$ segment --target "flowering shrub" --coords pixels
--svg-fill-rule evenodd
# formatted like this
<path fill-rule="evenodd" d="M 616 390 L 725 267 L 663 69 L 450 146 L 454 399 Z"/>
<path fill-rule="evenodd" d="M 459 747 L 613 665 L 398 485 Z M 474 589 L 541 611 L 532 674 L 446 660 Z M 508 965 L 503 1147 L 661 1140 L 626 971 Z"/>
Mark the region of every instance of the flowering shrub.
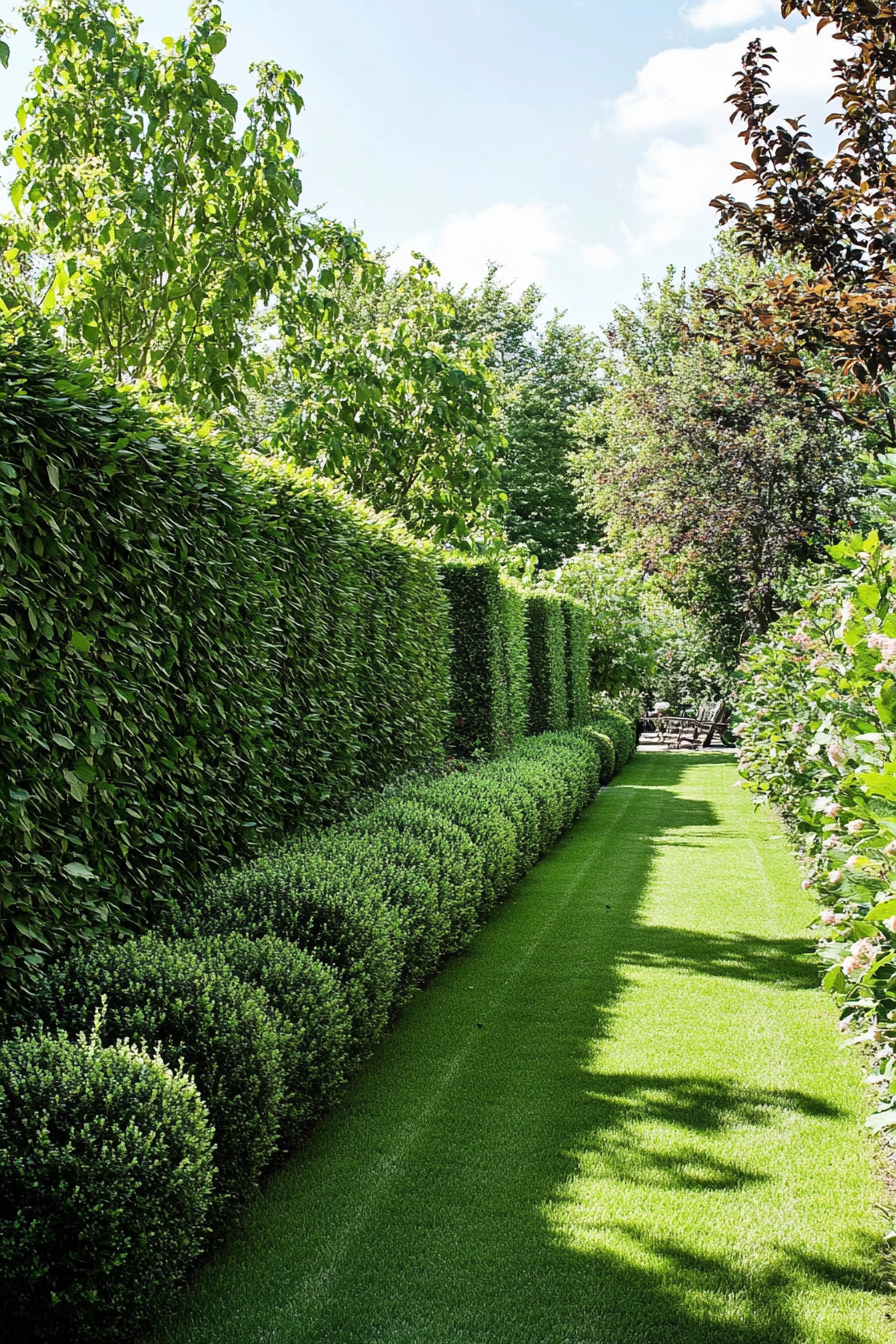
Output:
<path fill-rule="evenodd" d="M 819 916 L 819 953 L 830 964 L 823 984 L 843 1000 L 841 1028 L 872 1049 L 872 1081 L 880 1088 L 880 1107 L 868 1123 L 877 1130 L 896 1124 L 896 702 L 896 547 L 886 547 L 875 534 L 851 538 L 830 550 L 839 567 L 795 616 L 784 617 L 747 655 L 739 707 L 740 766 L 745 785 L 776 806 L 796 834 L 806 871 L 803 887 L 815 891 L 825 905 Z"/>

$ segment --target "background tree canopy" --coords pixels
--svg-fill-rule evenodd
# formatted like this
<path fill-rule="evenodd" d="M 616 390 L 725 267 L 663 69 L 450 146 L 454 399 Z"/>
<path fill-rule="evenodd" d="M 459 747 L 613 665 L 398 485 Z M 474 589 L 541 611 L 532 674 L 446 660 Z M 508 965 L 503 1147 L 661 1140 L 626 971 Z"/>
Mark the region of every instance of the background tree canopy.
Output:
<path fill-rule="evenodd" d="M 244 341 L 243 326 L 259 304 L 276 300 L 282 313 L 281 336 L 288 343 L 292 329 L 308 319 L 304 275 L 364 263 L 364 246 L 355 234 L 299 211 L 301 186 L 292 121 L 303 105 L 299 75 L 267 61 L 256 66 L 257 94 L 243 109 L 244 129 L 237 131 L 238 104 L 232 89 L 215 79 L 215 61 L 226 45 L 228 30 L 217 4 L 199 0 L 190 5 L 188 33 L 155 51 L 139 39 L 139 20 L 123 5 L 44 0 L 22 7 L 40 54 L 8 148 L 17 171 L 9 192 L 16 214 L 3 222 L 2 296 L 8 308 L 29 294 L 64 333 L 67 346 L 84 350 L 117 381 L 145 383 L 182 407 L 205 413 L 239 404 L 264 374 L 263 359 Z"/>

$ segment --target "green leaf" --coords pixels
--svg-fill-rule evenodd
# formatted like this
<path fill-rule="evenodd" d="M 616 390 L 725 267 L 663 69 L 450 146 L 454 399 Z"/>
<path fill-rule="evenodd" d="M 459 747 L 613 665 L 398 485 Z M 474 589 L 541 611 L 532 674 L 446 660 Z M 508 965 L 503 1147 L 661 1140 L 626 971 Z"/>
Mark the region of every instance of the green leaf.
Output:
<path fill-rule="evenodd" d="M 882 797 L 896 802 L 896 778 L 893 774 L 869 773 L 858 777 L 864 791 L 869 795 Z"/>
<path fill-rule="evenodd" d="M 825 991 L 837 993 L 845 993 L 849 987 L 849 983 L 846 978 L 839 964 L 830 969 L 826 974 L 821 985 Z"/>
<path fill-rule="evenodd" d="M 896 1107 L 888 1110 L 878 1112 L 870 1116 L 865 1123 L 867 1127 L 877 1132 L 896 1124 Z"/>
<path fill-rule="evenodd" d="M 882 902 L 871 909 L 864 918 L 869 921 L 882 921 L 896 916 L 896 898 Z"/>
<path fill-rule="evenodd" d="M 225 33 L 220 31 L 215 31 L 208 36 L 208 46 L 213 55 L 217 55 L 224 50 L 227 44 L 227 38 Z"/>
<path fill-rule="evenodd" d="M 70 639 L 70 646 L 76 651 L 82 653 L 90 653 L 94 644 L 95 640 L 94 636 L 85 635 L 73 629 Z"/>
<path fill-rule="evenodd" d="M 8 44 L 4 40 L 0 40 L 0 64 L 2 64 L 3 68 L 8 68 L 10 49 Z"/>
<path fill-rule="evenodd" d="M 88 880 L 98 880 L 98 876 L 88 865 L 78 862 L 70 862 L 63 865 L 63 870 L 72 877 Z"/>
<path fill-rule="evenodd" d="M 862 602 L 864 606 L 870 610 L 874 610 L 877 606 L 881 599 L 881 595 L 877 585 L 870 583 L 863 583 L 858 585 L 856 590 L 858 598 Z"/>
<path fill-rule="evenodd" d="M 54 733 L 52 735 L 52 741 L 58 745 L 68 749 L 75 749 L 75 744 L 73 740 L 66 735 Z"/>
<path fill-rule="evenodd" d="M 86 784 L 73 770 L 64 770 L 63 775 L 69 786 L 70 792 L 73 798 L 79 802 L 84 802 L 88 795 L 88 789 Z"/>

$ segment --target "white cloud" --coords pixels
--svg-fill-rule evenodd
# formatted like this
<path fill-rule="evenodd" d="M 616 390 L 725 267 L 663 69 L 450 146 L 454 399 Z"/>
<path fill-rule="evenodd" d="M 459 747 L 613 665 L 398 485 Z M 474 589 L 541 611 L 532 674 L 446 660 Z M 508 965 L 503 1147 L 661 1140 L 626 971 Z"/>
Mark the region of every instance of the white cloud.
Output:
<path fill-rule="evenodd" d="M 760 18 L 767 12 L 781 9 L 777 0 L 702 0 L 702 2 L 685 11 L 684 16 L 693 27 L 705 30 L 733 26 Z"/>
<path fill-rule="evenodd" d="M 592 245 L 583 245 L 580 250 L 585 261 L 593 270 L 604 271 L 614 269 L 620 260 L 617 250 L 611 246 L 603 243 Z"/>
<path fill-rule="evenodd" d="M 706 126 L 708 122 L 725 123 L 731 112 L 724 101 L 734 88 L 734 76 L 749 41 L 756 36 L 777 49 L 778 63 L 773 67 L 772 86 L 775 101 L 792 101 L 794 97 L 829 95 L 833 88 L 831 65 L 837 54 L 833 38 L 807 25 L 793 31 L 782 28 L 746 31 L 733 39 L 707 46 L 668 49 L 652 56 L 636 75 L 635 88 L 621 95 L 611 106 L 610 128 L 629 133 L 675 126 Z"/>
<path fill-rule="evenodd" d="M 502 265 L 506 282 L 518 287 L 545 279 L 547 259 L 561 250 L 566 242 L 557 222 L 562 208 L 541 203 L 521 205 L 497 203 L 474 215 L 459 214 L 451 217 L 437 230 L 419 234 L 403 243 L 391 260 L 394 266 L 407 266 L 412 251 L 422 252 L 437 264 L 444 280 L 455 284 L 476 283 L 483 278 L 488 262 L 494 260 Z"/>
<path fill-rule="evenodd" d="M 814 26 L 806 25 L 792 31 L 782 28 L 745 31 L 732 40 L 706 46 L 668 49 L 650 58 L 637 74 L 634 87 L 609 105 L 610 118 L 594 132 L 647 138 L 635 174 L 632 220 L 628 234 L 629 251 L 637 255 L 700 230 L 710 236 L 716 216 L 707 206 L 710 199 L 729 190 L 735 174 L 730 161 L 748 157 L 748 152 L 729 121 L 731 107 L 724 101 L 735 85 L 732 76 L 750 39 L 756 36 L 777 49 L 779 60 L 772 73 L 772 95 L 780 107 L 779 118 L 807 113 L 813 125 L 821 122 L 829 109 L 824 105 L 834 86 L 830 65 L 839 53 L 827 32 L 817 35 Z"/>

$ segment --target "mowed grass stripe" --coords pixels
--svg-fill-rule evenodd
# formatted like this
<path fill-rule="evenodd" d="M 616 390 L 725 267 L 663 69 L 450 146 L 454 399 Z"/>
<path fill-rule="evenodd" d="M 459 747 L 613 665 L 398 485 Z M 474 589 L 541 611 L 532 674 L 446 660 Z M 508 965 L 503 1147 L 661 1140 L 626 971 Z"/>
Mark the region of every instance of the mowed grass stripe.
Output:
<path fill-rule="evenodd" d="M 471 947 L 421 993 L 305 1149 L 255 1202 L 241 1231 L 201 1273 L 159 1335 L 169 1344 L 331 1341 L 335 1344 L 620 1344 L 624 1341 L 742 1344 L 873 1344 L 894 1338 L 881 1285 L 876 1183 L 857 1060 L 840 1052 L 832 1007 L 821 995 L 804 928 L 812 912 L 784 843 L 738 790 L 732 761 L 716 756 L 653 754 L 636 759 L 492 918 Z"/>

